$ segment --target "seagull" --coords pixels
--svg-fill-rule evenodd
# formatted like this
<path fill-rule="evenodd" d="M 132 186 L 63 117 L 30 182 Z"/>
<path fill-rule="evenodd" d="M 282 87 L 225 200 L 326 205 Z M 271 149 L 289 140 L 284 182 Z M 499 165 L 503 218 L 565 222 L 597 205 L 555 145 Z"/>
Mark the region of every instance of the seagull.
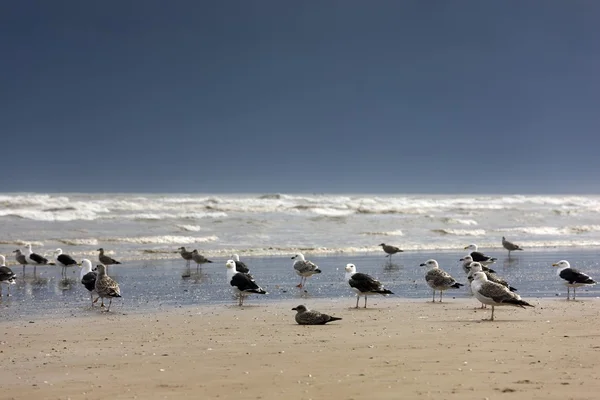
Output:
<path fill-rule="evenodd" d="M 8 293 L 7 292 L 7 297 L 11 296 L 10 295 L 10 285 L 16 284 L 15 283 L 16 276 L 10 268 L 5 265 L 5 256 L 0 254 L 0 298 L 2 295 L 2 288 L 1 284 L 6 284 Z"/>
<path fill-rule="evenodd" d="M 392 255 L 398 253 L 398 252 L 402 252 L 404 251 L 395 246 L 389 245 L 384 244 L 386 243 L 382 243 L 378 246 L 381 246 L 384 252 L 387 253 L 386 257 L 390 257 L 390 264 Z"/>
<path fill-rule="evenodd" d="M 99 297 L 98 296 L 95 301 L 92 295 L 97 294 L 95 290 L 95 284 L 97 277 L 97 271 L 92 271 L 92 265 L 91 261 L 87 259 L 83 259 L 81 262 L 80 281 L 89 292 L 90 294 L 90 298 L 92 303 L 92 307 Z"/>
<path fill-rule="evenodd" d="M 120 262 L 104 254 L 104 248 L 100 248 L 96 251 L 99 251 L 99 262 L 105 266 L 117 264 L 121 264 Z"/>
<path fill-rule="evenodd" d="M 192 258 L 192 252 L 186 250 L 186 248 L 182 246 L 183 247 L 178 248 L 178 250 L 181 256 L 185 261 L 186 259 L 186 267 L 189 268 L 190 268 L 190 266 Z"/>
<path fill-rule="evenodd" d="M 565 260 L 562 260 L 557 263 L 551 264 L 555 267 L 558 267 L 557 271 L 557 275 L 564 280 L 564 283 L 567 287 L 568 291 L 567 300 L 570 300 L 570 288 L 573 287 L 573 300 L 575 300 L 576 292 L 575 292 L 577 287 L 595 285 L 597 282 L 593 280 L 590 276 L 574 268 L 571 268 L 569 262 Z"/>
<path fill-rule="evenodd" d="M 77 263 L 71 256 L 64 254 L 63 253 L 62 249 L 58 248 L 55 251 L 56 255 L 55 259 L 56 265 L 58 265 L 62 267 L 62 276 L 66 278 L 66 270 L 68 267 L 72 267 L 77 265 Z"/>
<path fill-rule="evenodd" d="M 476 262 L 472 262 L 470 265 L 469 279 L 472 279 L 476 272 L 484 272 L 488 280 L 492 282 L 497 283 L 508 288 L 512 292 L 517 291 L 517 289 L 509 285 L 509 283 L 504 279 L 500 277 L 493 272 L 487 271 L 484 268 L 480 263 Z"/>
<path fill-rule="evenodd" d="M 208 263 L 212 263 L 212 261 L 203 256 L 204 255 L 199 254 L 197 250 L 193 250 L 192 253 L 192 257 L 193 261 L 197 263 L 197 272 L 199 271 L 199 267 L 201 264 Z"/>
<path fill-rule="evenodd" d="M 482 303 L 492 306 L 492 312 L 490 320 L 494 321 L 494 310 L 495 306 L 512 306 L 525 308 L 525 306 L 534 307 L 534 306 L 523 300 L 521 298 L 518 294 L 511 292 L 509 289 L 502 285 L 490 281 L 489 282 L 484 272 L 475 272 L 473 281 L 471 283 L 472 291 L 477 299 Z"/>
<path fill-rule="evenodd" d="M 457 282 L 450 274 L 443 270 L 439 268 L 439 265 L 437 261 L 433 259 L 429 259 L 424 263 L 420 264 L 420 266 L 426 266 L 430 268 L 426 274 L 425 279 L 427 283 L 433 290 L 433 298 L 432 302 L 435 303 L 435 294 L 436 290 L 440 292 L 440 297 L 439 302 L 442 302 L 443 291 L 452 288 L 459 288 L 464 285 Z"/>
<path fill-rule="evenodd" d="M 301 325 L 323 325 L 329 322 L 337 321 L 338 320 L 342 320 L 342 318 L 336 317 L 321 313 L 319 311 L 311 310 L 307 309 L 304 305 L 299 305 L 296 307 L 292 308 L 292 310 L 297 311 L 295 318 L 296 322 Z"/>
<path fill-rule="evenodd" d="M 360 296 L 364 296 L 365 301 L 364 304 L 365 309 L 367 306 L 367 297 L 370 295 L 383 295 L 394 294 L 389 290 L 384 288 L 382 284 L 371 276 L 367 274 L 356 272 L 356 266 L 350 263 L 345 266 L 345 278 L 348 283 L 357 296 L 356 308 L 358 308 Z"/>
<path fill-rule="evenodd" d="M 253 293 L 256 294 L 269 294 L 258 285 L 257 285 L 253 277 L 245 273 L 237 272 L 236 265 L 234 260 L 229 260 L 226 262 L 227 274 L 227 280 L 233 288 L 235 294 L 239 297 L 239 301 L 238 305 L 242 307 L 245 297 Z"/>
<path fill-rule="evenodd" d="M 48 264 L 48 260 L 45 258 L 37 254 L 32 252 L 31 248 L 31 244 L 27 244 L 25 253 L 24 253 L 27 263 L 30 264 L 34 265 L 34 275 L 35 273 L 35 267 L 38 265 L 44 265 Z"/>
<path fill-rule="evenodd" d="M 305 260 L 304 254 L 299 253 L 294 256 L 290 259 L 296 260 L 293 264 L 293 268 L 300 277 L 301 275 L 301 280 L 297 287 L 302 288 L 305 284 L 307 278 L 315 274 L 319 274 L 322 272 L 317 265 L 310 261 Z"/>
<path fill-rule="evenodd" d="M 502 244 L 505 249 L 508 250 L 508 255 L 510 259 L 511 251 L 521 251 L 523 250 L 520 246 L 509 241 L 505 239 L 504 235 L 502 238 Z"/>
<path fill-rule="evenodd" d="M 474 262 L 472 257 L 470 256 L 472 255 L 467 255 L 462 258 L 458 261 L 462 261 L 462 267 L 465 273 L 468 275 L 470 274 L 471 263 L 473 263 Z M 480 264 L 483 271 L 486 272 L 495 273 L 496 271 L 486 266 Z"/>
<path fill-rule="evenodd" d="M 25 273 L 25 266 L 28 264 L 25 256 L 21 251 L 20 249 L 18 249 L 13 251 L 14 254 L 15 252 L 15 259 L 23 268 L 23 276 Z"/>
<path fill-rule="evenodd" d="M 491 257 L 484 254 L 478 251 L 478 248 L 476 244 L 471 244 L 467 246 L 463 249 L 470 250 L 472 250 L 470 254 L 473 259 L 474 262 L 479 262 L 483 265 L 488 265 L 494 263 L 497 259 L 498 258 Z"/>
<path fill-rule="evenodd" d="M 104 298 L 109 298 L 110 302 L 106 312 L 110 312 L 110 307 L 112 303 L 112 298 L 121 297 L 120 290 L 118 283 L 111 278 L 106 274 L 106 268 L 104 264 L 99 264 L 96 268 L 98 274 L 96 278 L 95 285 L 95 290 L 98 295 L 102 300 L 101 307 L 104 307 Z"/>
<path fill-rule="evenodd" d="M 231 258 L 235 261 L 236 267 L 237 272 L 248 273 L 249 271 L 249 269 L 244 262 L 240 261 L 239 255 L 237 254 L 233 254 Z"/>

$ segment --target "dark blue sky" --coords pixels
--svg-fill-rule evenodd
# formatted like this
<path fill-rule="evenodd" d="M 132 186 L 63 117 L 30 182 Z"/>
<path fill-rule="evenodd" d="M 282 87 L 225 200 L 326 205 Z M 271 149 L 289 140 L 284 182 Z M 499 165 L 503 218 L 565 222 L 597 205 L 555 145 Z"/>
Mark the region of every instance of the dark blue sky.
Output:
<path fill-rule="evenodd" d="M 600 2 L 555 0 L 537 1 L 317 0 L 113 1 L 0 1 L 0 67 L 1 191 L 222 192 L 558 193 L 571 191 L 600 194 Z"/>

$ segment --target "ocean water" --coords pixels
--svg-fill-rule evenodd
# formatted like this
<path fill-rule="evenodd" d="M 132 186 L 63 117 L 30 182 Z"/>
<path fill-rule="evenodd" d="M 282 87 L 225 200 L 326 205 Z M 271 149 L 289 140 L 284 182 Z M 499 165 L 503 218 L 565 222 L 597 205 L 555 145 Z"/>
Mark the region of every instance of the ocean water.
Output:
<path fill-rule="evenodd" d="M 288 300 L 309 305 L 316 299 L 330 299 L 333 308 L 346 309 L 355 305 L 355 297 L 344 278 L 344 268 L 347 263 L 354 263 L 359 271 L 375 276 L 395 293 L 385 301 L 405 301 L 409 299 L 430 300 L 432 292 L 424 280 L 425 268 L 418 265 L 433 257 L 461 283 L 468 283 L 458 260 L 465 254 L 461 251 L 442 251 L 420 250 L 395 255 L 391 263 L 383 254 L 375 253 L 359 254 L 307 255 L 309 259 L 318 264 L 323 272 L 310 278 L 304 289 L 296 288 L 299 278 L 292 269 L 292 259 L 288 256 L 252 256 L 244 259 L 256 280 L 270 294 L 250 296 L 244 304 L 255 306 L 275 301 Z M 109 274 L 119 282 L 123 298 L 114 300 L 111 311 L 118 313 L 148 313 L 180 307 L 215 304 L 224 306 L 237 304 L 226 278 L 225 257 L 216 257 L 213 264 L 204 264 L 197 274 L 194 266 L 190 278 L 182 278 L 185 268 L 183 259 L 175 257 L 170 259 L 152 260 L 133 260 L 122 265 L 109 266 Z M 67 280 L 61 278 L 60 268 L 55 266 L 38 267 L 35 278 L 31 267 L 27 267 L 24 277 L 20 266 L 14 269 L 18 276 L 16 285 L 11 286 L 11 297 L 0 298 L 0 315 L 3 319 L 18 320 L 41 317 L 81 317 L 98 315 L 98 308 L 91 310 L 88 291 L 79 283 L 79 269 L 69 270 Z M 556 275 L 556 270 L 551 264 L 564 258 L 596 279 L 600 279 L 600 264 L 597 251 L 591 249 L 555 248 L 527 250 L 509 257 L 505 251 L 490 251 L 498 260 L 492 267 L 515 287 L 524 299 L 533 301 L 538 298 L 564 298 L 567 290 Z M 600 295 L 600 287 L 578 288 L 577 297 L 583 299 Z M 445 292 L 444 299 L 472 297 L 465 287 Z M 378 298 L 371 298 L 368 303 L 377 308 Z"/>
<path fill-rule="evenodd" d="M 209 257 L 225 257 L 234 252 L 247 256 L 287 255 L 300 250 L 312 254 L 366 254 L 382 252 L 377 245 L 382 242 L 396 245 L 407 251 L 428 250 L 435 251 L 460 249 L 471 243 L 476 243 L 487 251 L 501 248 L 500 240 L 503 235 L 529 249 L 600 246 L 600 196 L 444 195 L 290 195 L 280 194 L 199 195 L 183 194 L 161 195 L 132 194 L 2 194 L 0 198 L 0 254 L 7 254 L 26 243 L 31 243 L 35 252 L 48 255 L 58 247 L 78 258 L 95 256 L 97 247 L 104 247 L 110 255 L 119 260 L 137 260 L 170 259 L 178 247 L 196 248 Z"/>

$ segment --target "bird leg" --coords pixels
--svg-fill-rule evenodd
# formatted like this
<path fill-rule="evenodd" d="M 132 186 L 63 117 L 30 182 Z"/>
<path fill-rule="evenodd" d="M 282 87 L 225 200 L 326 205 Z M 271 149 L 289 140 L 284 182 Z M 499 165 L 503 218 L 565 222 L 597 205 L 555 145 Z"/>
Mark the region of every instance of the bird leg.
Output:
<path fill-rule="evenodd" d="M 574 294 L 573 292 L 573 300 L 575 300 L 576 294 L 576 289 L 574 286 L 573 290 Z"/>
<path fill-rule="evenodd" d="M 302 288 L 303 286 L 304 277 L 302 276 L 301 275 L 301 280 L 299 284 L 297 286 L 298 288 Z"/>
<path fill-rule="evenodd" d="M 103 300 L 103 298 L 101 298 L 101 308 L 104 308 L 105 306 Z"/>
<path fill-rule="evenodd" d="M 492 312 L 491 316 L 490 321 L 493 321 L 494 319 L 494 310 L 495 308 L 492 304 Z"/>
<path fill-rule="evenodd" d="M 109 304 L 107 310 L 106 308 L 106 312 L 109 312 L 110 311 L 110 307 L 112 303 L 112 296 L 109 300 Z"/>
<path fill-rule="evenodd" d="M 368 296 L 365 295 L 364 298 L 365 296 L 364 308 L 367 308 L 367 300 Z"/>
<path fill-rule="evenodd" d="M 359 301 L 360 297 L 357 293 L 357 300 L 356 305 L 355 309 L 356 307 L 358 310 L 359 306 Z"/>
<path fill-rule="evenodd" d="M 442 302 L 443 290 L 440 290 L 440 297 L 439 302 L 441 303 Z"/>
<path fill-rule="evenodd" d="M 435 303 L 435 288 L 433 291 L 433 298 L 432 302 Z"/>
<path fill-rule="evenodd" d="M 567 300 L 570 300 L 570 287 L 567 286 L 568 293 L 567 298 Z"/>
<path fill-rule="evenodd" d="M 10 297 L 10 284 L 8 284 L 7 287 L 7 297 Z"/>

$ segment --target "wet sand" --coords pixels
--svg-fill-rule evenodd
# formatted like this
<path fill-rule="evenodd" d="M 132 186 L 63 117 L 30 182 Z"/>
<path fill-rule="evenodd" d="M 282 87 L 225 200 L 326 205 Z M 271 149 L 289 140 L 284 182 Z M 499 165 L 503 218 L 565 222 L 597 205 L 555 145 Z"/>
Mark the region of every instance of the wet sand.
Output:
<path fill-rule="evenodd" d="M 178 308 L 170 311 L 147 314 L 127 314 L 120 310 L 110 314 L 91 312 L 85 316 L 0 322 L 0 399 L 156 399 L 191 398 L 214 399 L 430 399 L 595 399 L 600 388 L 599 300 L 595 299 L 569 302 L 563 299 L 527 299 L 537 306 L 533 309 L 497 308 L 495 322 L 481 320 L 490 316 L 490 311 L 476 309 L 478 305 L 474 299 L 449 299 L 445 304 L 432 304 L 422 300 L 399 300 L 395 298 L 372 298 L 367 309 L 353 309 L 354 299 L 306 300 L 306 306 L 344 318 L 327 326 L 300 326 L 295 324 L 291 309 L 299 302 L 293 300 L 264 304 L 253 298 L 245 308 L 226 305 Z"/>

